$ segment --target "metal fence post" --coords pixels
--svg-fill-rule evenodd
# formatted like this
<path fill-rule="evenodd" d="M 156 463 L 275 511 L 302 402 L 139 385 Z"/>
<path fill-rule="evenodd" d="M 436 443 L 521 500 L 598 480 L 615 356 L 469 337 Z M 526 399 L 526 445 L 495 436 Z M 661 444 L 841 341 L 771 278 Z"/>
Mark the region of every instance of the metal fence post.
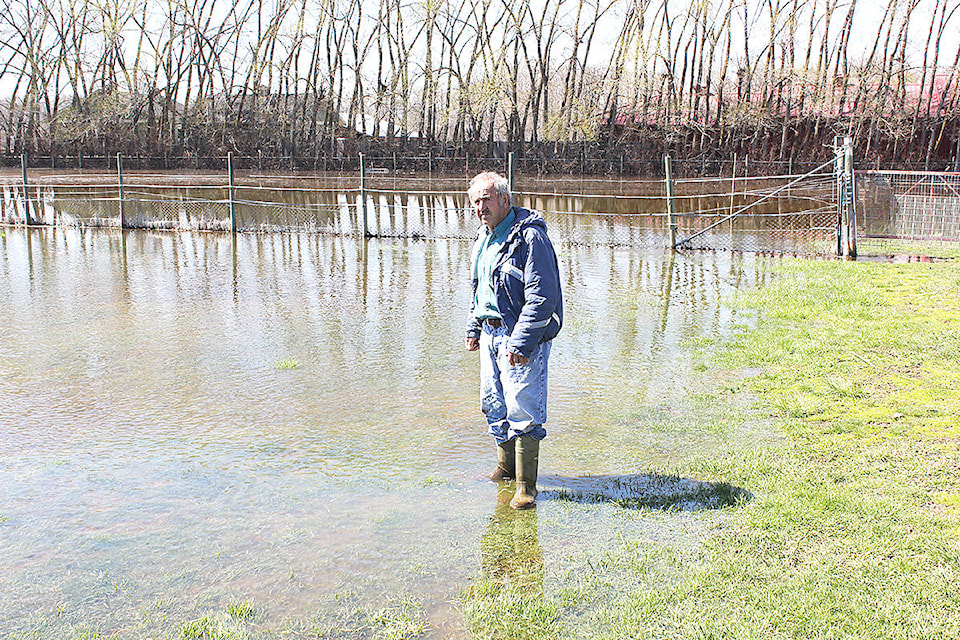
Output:
<path fill-rule="evenodd" d="M 833 148 L 834 152 L 834 166 L 835 194 L 837 206 L 837 219 L 836 223 L 837 239 L 836 256 L 844 256 L 845 238 L 844 212 L 843 203 L 842 182 L 842 159 L 840 149 L 840 137 L 835 135 Z"/>
<path fill-rule="evenodd" d="M 849 195 L 848 191 L 847 170 L 847 155 L 846 151 L 847 138 L 842 139 L 838 135 L 835 139 L 835 168 L 838 217 L 838 247 L 837 254 L 846 258 L 852 257 L 850 253 L 851 246 L 850 235 L 850 223 L 849 219 L 850 209 L 847 204 Z"/>
<path fill-rule="evenodd" d="M 123 230 L 125 225 L 124 220 L 124 188 L 123 179 L 122 154 L 118 153 L 117 156 L 118 193 L 119 201 L 118 200 L 119 225 L 120 229 Z"/>
<path fill-rule="evenodd" d="M 29 195 L 29 190 L 27 176 L 27 166 L 28 162 L 26 153 L 21 153 L 22 184 L 24 221 L 25 226 L 30 226 L 32 223 L 29 204 L 30 200 Z"/>
<path fill-rule="evenodd" d="M 844 165 L 845 205 L 848 228 L 847 236 L 849 247 L 847 253 L 853 259 L 857 259 L 857 244 L 855 186 L 853 171 L 853 144 L 852 137 L 848 136 L 844 138 Z"/>
<path fill-rule="evenodd" d="M 369 236 L 367 224 L 367 200 L 365 184 L 365 169 L 364 154 L 359 154 L 360 174 L 360 203 L 359 218 L 361 235 L 365 238 Z"/>
<path fill-rule="evenodd" d="M 508 182 L 511 194 L 515 194 L 515 160 L 513 152 L 508 152 Z"/>
<path fill-rule="evenodd" d="M 734 211 L 735 194 L 736 188 L 736 178 L 738 158 L 737 153 L 734 154 L 731 181 L 730 202 L 729 206 L 730 222 L 730 234 L 732 239 L 734 227 L 732 215 Z"/>
<path fill-rule="evenodd" d="M 232 152 L 228 152 L 227 160 L 228 170 L 228 187 L 229 209 L 231 232 L 236 234 L 237 230 L 237 223 L 235 207 L 235 184 L 233 160 L 233 156 Z"/>
<path fill-rule="evenodd" d="M 675 215 L 671 161 L 669 155 L 665 155 L 664 160 L 666 195 L 669 232 L 669 243 L 671 250 L 675 250 L 676 246 L 677 226 Z"/>

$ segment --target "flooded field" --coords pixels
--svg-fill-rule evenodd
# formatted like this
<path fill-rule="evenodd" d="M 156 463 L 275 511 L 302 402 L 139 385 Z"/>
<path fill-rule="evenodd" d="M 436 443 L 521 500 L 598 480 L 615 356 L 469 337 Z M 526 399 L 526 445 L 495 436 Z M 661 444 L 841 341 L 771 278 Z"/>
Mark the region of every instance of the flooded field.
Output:
<path fill-rule="evenodd" d="M 344 612 L 414 609 L 427 638 L 469 637 L 457 598 L 483 569 L 485 543 L 516 530 L 517 518 L 498 509 L 496 486 L 482 479 L 496 456 L 479 414 L 477 356 L 463 351 L 462 328 L 469 295 L 468 243 L 460 240 L 365 240 L 309 234 L 240 235 L 56 228 L 0 228 L 0 570 L 0 637 L 77 637 L 84 632 L 131 637 L 174 636 L 185 623 L 241 604 L 252 607 L 254 628 L 293 633 L 344 626 Z M 593 490 L 671 470 L 684 461 L 719 455 L 767 436 L 729 417 L 734 408 L 703 401 L 702 354 L 748 321 L 723 302 L 738 290 L 763 283 L 770 258 L 731 252 L 671 254 L 660 251 L 559 244 L 567 321 L 552 350 L 548 436 L 541 451 L 541 506 L 520 522 L 532 534 L 545 590 L 554 589 L 608 546 L 622 543 L 695 549 L 723 513 L 668 496 L 659 509 L 631 509 L 618 502 L 562 499 L 565 487 Z"/>

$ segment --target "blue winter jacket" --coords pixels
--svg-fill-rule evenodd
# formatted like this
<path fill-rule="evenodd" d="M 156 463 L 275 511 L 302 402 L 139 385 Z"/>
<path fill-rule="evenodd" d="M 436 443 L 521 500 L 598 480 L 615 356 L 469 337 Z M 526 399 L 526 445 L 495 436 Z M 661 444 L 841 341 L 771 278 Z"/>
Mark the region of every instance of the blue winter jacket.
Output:
<path fill-rule="evenodd" d="M 560 332 L 563 319 L 562 299 L 557 259 L 542 216 L 537 212 L 515 206 L 512 209 L 516 217 L 497 259 L 493 270 L 494 290 L 499 311 L 509 333 L 508 350 L 529 358 L 537 344 L 551 340 Z M 484 238 L 485 228 L 481 227 L 472 251 L 472 291 L 471 312 L 467 326 L 467 337 L 480 337 L 480 323 L 473 315 L 478 281 L 476 263 Z"/>

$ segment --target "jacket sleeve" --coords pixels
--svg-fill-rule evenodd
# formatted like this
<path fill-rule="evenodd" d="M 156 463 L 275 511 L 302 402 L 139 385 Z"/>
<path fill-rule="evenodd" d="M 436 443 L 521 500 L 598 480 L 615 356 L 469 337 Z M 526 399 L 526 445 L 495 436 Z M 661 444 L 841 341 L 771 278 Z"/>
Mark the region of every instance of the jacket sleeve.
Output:
<path fill-rule="evenodd" d="M 523 272 L 524 282 L 523 287 L 524 301 L 508 344 L 507 348 L 528 358 L 542 339 L 545 331 L 556 313 L 561 296 L 557 258 L 552 245 L 544 229 L 535 227 L 524 231 L 524 237 L 527 247 L 527 253 Z"/>

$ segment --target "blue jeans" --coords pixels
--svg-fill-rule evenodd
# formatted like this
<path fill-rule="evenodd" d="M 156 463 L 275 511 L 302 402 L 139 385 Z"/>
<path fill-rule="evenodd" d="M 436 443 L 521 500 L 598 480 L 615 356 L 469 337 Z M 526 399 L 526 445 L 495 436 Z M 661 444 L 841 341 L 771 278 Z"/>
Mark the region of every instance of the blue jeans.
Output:
<path fill-rule="evenodd" d="M 508 362 L 507 347 L 509 335 L 505 326 L 495 328 L 483 322 L 480 341 L 481 407 L 491 433 L 499 444 L 510 440 L 520 435 L 529 435 L 540 441 L 547 435 L 543 425 L 546 421 L 547 383 L 548 360 L 551 348 L 551 341 L 539 344 L 530 357 L 528 364 L 512 366 Z"/>

